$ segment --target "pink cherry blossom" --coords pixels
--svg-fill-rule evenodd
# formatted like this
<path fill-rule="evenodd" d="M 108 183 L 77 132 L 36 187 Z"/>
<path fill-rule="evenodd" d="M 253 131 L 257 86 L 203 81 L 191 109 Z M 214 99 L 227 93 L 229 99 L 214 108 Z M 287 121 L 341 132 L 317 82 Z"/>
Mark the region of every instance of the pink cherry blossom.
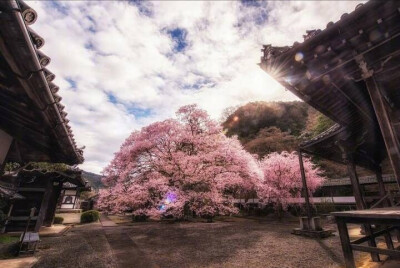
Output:
<path fill-rule="evenodd" d="M 258 196 L 263 199 L 265 203 L 272 203 L 277 207 L 281 206 L 284 210 L 287 206 L 289 200 L 293 200 L 293 198 L 301 198 L 302 182 L 297 152 L 288 153 L 288 152 L 279 153 L 275 152 L 268 155 L 260 161 L 261 168 L 264 174 L 264 181 L 259 185 Z M 309 158 L 303 156 L 303 161 L 308 189 L 310 196 L 321 185 L 324 180 L 321 170 L 313 164 Z"/>
<path fill-rule="evenodd" d="M 158 216 L 167 215 L 179 218 L 194 214 L 209 217 L 230 214 L 238 211 L 233 205 L 233 197 L 246 191 L 254 191 L 262 179 L 262 173 L 256 160 L 249 153 L 245 151 L 236 137 L 230 139 L 224 135 L 220 126 L 216 121 L 210 119 L 207 113 L 194 105 L 189 105 L 180 108 L 177 113 L 177 118 L 154 123 L 131 134 L 122 145 L 109 165 L 103 172 L 104 177 L 103 182 L 108 188 L 101 191 L 99 201 L 100 208 L 113 212 L 132 211 L 134 215 Z"/>

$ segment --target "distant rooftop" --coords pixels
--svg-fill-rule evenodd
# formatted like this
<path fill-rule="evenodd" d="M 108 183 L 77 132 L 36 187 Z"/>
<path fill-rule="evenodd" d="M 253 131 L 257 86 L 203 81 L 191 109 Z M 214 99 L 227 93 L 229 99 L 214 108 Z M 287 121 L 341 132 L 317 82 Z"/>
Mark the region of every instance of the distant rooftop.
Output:
<path fill-rule="evenodd" d="M 323 184 L 323 186 L 327 187 L 336 186 L 344 186 L 351 185 L 350 179 L 351 178 L 347 177 L 346 178 L 332 179 L 326 180 Z M 377 183 L 376 176 L 365 176 L 359 178 L 359 183 L 362 184 L 375 184 Z M 382 176 L 383 178 L 384 183 L 395 183 L 397 182 L 395 176 L 392 174 L 386 174 Z"/>

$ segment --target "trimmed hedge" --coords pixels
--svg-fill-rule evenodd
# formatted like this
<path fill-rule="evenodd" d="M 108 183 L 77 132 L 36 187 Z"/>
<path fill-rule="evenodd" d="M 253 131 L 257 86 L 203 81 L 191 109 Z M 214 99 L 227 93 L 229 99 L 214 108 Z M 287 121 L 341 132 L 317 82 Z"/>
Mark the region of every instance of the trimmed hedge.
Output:
<path fill-rule="evenodd" d="M 64 218 L 59 216 L 55 216 L 54 219 L 54 224 L 62 224 L 64 220 Z"/>
<path fill-rule="evenodd" d="M 90 211 L 83 212 L 81 215 L 81 223 L 86 223 L 95 222 L 99 220 L 100 216 L 99 212 L 95 210 L 88 210 Z"/>

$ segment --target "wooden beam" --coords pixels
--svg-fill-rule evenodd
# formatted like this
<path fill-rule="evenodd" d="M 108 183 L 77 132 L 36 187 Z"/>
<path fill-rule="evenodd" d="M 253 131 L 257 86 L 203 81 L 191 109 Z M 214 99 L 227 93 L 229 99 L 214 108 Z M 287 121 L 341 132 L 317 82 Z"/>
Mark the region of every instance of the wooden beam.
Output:
<path fill-rule="evenodd" d="M 18 192 L 45 192 L 46 190 L 46 188 L 35 188 L 31 187 L 33 188 L 27 187 L 20 187 L 19 189 L 18 187 Z"/>
<path fill-rule="evenodd" d="M 366 236 L 350 242 L 352 243 L 350 244 L 360 244 L 366 242 L 372 238 L 374 238 L 385 234 L 386 232 L 391 231 L 396 229 L 396 227 L 389 227 L 374 233 L 374 234 L 370 236 Z"/>
<path fill-rule="evenodd" d="M 365 252 L 369 252 L 375 254 L 379 254 L 386 255 L 394 257 L 400 257 L 400 251 L 396 250 L 379 248 L 375 247 L 371 247 L 359 245 L 351 245 L 351 248 L 354 250 Z"/>
<path fill-rule="evenodd" d="M 397 135 L 394 131 L 392 124 L 392 121 L 388 113 L 389 108 L 380 89 L 373 75 L 365 79 L 365 81 L 372 104 L 378 121 L 383 139 L 385 143 L 386 148 L 395 176 L 400 188 L 400 147 Z"/>
<path fill-rule="evenodd" d="M 41 124 L 41 120 L 37 119 L 40 118 L 40 114 L 38 114 L 38 111 L 33 108 L 32 104 L 28 102 L 21 105 L 21 96 L 19 100 L 12 97 L 11 96 L 10 98 L 8 94 L 2 94 L 0 93 L 1 100 L 0 98 L 0 100 L 1 108 L 4 109 L 3 113 L 12 114 L 13 117 L 19 117 L 21 118 L 30 124 L 34 125 L 35 127 L 36 128 L 43 127 Z"/>

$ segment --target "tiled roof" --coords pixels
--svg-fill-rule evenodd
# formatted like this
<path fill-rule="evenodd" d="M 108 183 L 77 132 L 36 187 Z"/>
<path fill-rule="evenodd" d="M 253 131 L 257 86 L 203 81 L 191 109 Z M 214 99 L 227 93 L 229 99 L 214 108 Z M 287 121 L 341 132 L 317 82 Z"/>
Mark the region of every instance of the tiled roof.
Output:
<path fill-rule="evenodd" d="M 56 178 L 61 181 L 65 183 L 70 183 L 78 186 L 79 187 L 85 187 L 89 188 L 88 181 L 82 177 L 82 170 L 75 168 L 68 167 L 62 170 L 48 170 L 44 168 L 39 168 L 33 163 L 29 163 L 11 172 L 7 172 L 1 177 L 2 179 L 3 186 L 7 186 L 6 183 L 7 181 L 10 187 L 14 187 L 19 183 L 16 183 L 16 178 L 20 179 L 47 178 Z"/>
<path fill-rule="evenodd" d="M 1 23 L 8 24 L 2 33 L 7 37 L 5 45 L 10 50 L 3 52 L 13 57 L 14 64 L 12 70 L 19 80 L 23 80 L 22 85 L 29 88 L 35 95 L 28 94 L 29 98 L 36 97 L 41 98 L 39 102 L 39 108 L 51 122 L 56 122 L 55 126 L 49 126 L 52 132 L 62 148 L 63 148 L 66 161 L 71 164 L 83 163 L 83 151 L 84 147 L 78 148 L 65 111 L 64 107 L 61 103 L 62 98 L 59 94 L 59 87 L 53 83 L 55 76 L 48 68 L 51 58 L 39 50 L 44 46 L 45 40 L 29 26 L 36 21 L 38 16 L 37 12 L 22 0 L 5 0 L 0 4 L 0 8 L 3 14 Z M 24 72 L 15 72 L 16 68 L 22 68 Z M 33 71 L 33 66 L 39 66 Z M 34 82 L 36 86 L 32 86 Z M 42 103 L 45 103 L 44 108 Z"/>
<path fill-rule="evenodd" d="M 393 110 L 393 115 L 398 110 L 400 99 L 398 95 L 397 83 L 400 63 L 399 44 L 400 29 L 399 25 L 400 7 L 400 1 L 389 0 L 387 1 L 372 1 L 358 5 L 353 12 L 343 14 L 337 22 L 329 22 L 324 30 L 315 29 L 307 32 L 302 43 L 296 42 L 291 46 L 276 47 L 269 45 L 263 45 L 260 67 L 287 89 L 311 106 L 338 124 L 323 133 L 301 145 L 307 153 L 314 154 L 338 162 L 343 162 L 343 154 L 338 142 L 354 149 L 354 164 L 370 169 L 376 169 L 381 161 L 386 157 L 386 150 L 379 125 L 365 83 L 360 82 L 373 71 L 376 81 L 384 81 L 383 94 L 385 99 Z"/>
<path fill-rule="evenodd" d="M 341 126 L 339 124 L 335 124 L 323 132 L 316 136 L 308 140 L 301 143 L 300 146 L 301 147 L 306 146 L 315 142 L 319 142 L 319 141 L 323 140 L 331 135 L 336 133 L 336 132 L 341 130 Z"/>
<path fill-rule="evenodd" d="M 11 185 L 9 185 L 0 181 L 0 197 L 10 199 L 25 199 L 25 197 L 17 193 L 16 188 Z"/>
<path fill-rule="evenodd" d="M 326 27 L 324 30 L 318 29 L 308 30 L 305 35 L 303 35 L 304 42 L 302 43 L 305 43 L 317 36 L 324 31 L 325 31 L 335 25 L 340 23 L 345 20 L 350 15 L 352 15 L 355 11 L 364 6 L 364 5 L 365 4 L 361 3 L 357 5 L 356 6 L 354 10 L 354 11 L 349 14 L 347 13 L 343 13 L 338 21 L 335 23 L 331 21 L 327 23 Z M 297 48 L 296 47 L 301 44 L 298 42 L 294 42 L 292 46 L 279 47 L 275 47 L 271 45 L 264 45 L 263 51 L 265 55 L 261 58 L 261 62 L 262 62 L 268 59 L 268 55 L 275 57 L 287 52 L 293 48 Z"/>

